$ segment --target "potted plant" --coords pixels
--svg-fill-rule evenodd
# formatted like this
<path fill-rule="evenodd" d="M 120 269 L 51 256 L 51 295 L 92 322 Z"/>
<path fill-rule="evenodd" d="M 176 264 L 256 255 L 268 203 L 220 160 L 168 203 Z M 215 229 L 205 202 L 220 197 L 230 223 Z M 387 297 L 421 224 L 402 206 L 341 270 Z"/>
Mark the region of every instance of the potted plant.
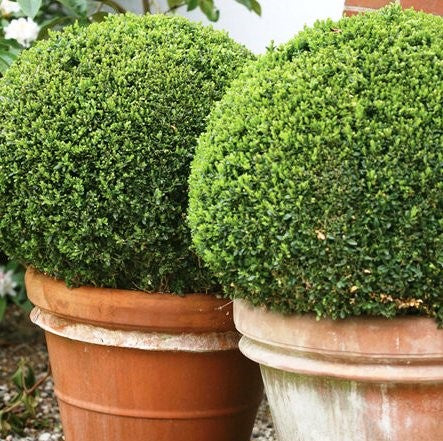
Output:
<path fill-rule="evenodd" d="M 0 84 L 2 127 L 0 133 L 0 246 L 12 257 L 29 267 L 25 278 L 29 297 L 36 307 L 31 319 L 45 330 L 66 441 L 134 441 L 138 440 L 248 441 L 261 395 L 261 378 L 257 367 L 239 352 L 229 301 L 218 297 L 218 283 L 189 248 L 191 238 L 184 219 L 187 205 L 187 180 L 197 138 L 204 128 L 208 112 L 230 81 L 253 56 L 224 33 L 192 23 L 181 17 L 125 15 L 111 16 L 106 21 L 86 27 L 75 25 L 25 51 L 6 73 Z"/>
<path fill-rule="evenodd" d="M 189 221 L 197 251 L 220 279 L 227 292 L 235 299 L 234 312 L 237 327 L 244 335 L 239 347 L 248 357 L 260 363 L 279 441 L 408 441 L 443 440 L 443 329 L 443 265 L 442 256 L 443 222 L 442 198 L 443 92 L 443 18 L 391 6 L 376 12 L 341 20 L 319 22 L 247 68 L 212 112 L 206 132 L 201 136 L 191 169 Z"/>

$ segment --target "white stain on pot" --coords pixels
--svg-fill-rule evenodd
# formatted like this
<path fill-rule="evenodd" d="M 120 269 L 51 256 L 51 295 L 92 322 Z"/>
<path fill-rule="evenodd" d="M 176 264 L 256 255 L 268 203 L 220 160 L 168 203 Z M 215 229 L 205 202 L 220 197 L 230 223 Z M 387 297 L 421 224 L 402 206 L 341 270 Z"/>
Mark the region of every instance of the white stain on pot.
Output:
<path fill-rule="evenodd" d="M 389 398 L 389 386 L 381 384 L 376 388 L 377 394 L 381 394 L 381 408 L 371 406 L 371 402 L 367 400 L 367 385 L 352 381 L 339 380 L 321 377 L 311 377 L 274 369 L 265 366 L 261 366 L 265 387 L 279 439 L 279 441 L 398 441 L 395 432 L 396 405 Z"/>
<path fill-rule="evenodd" d="M 392 433 L 393 429 L 391 419 L 391 407 L 388 395 L 387 385 L 380 385 L 380 391 L 382 399 L 382 404 L 380 424 L 380 428 L 385 435 L 387 441 L 392 441 Z"/>
<path fill-rule="evenodd" d="M 363 398 L 354 383 L 348 384 L 334 380 L 317 379 L 276 370 L 262 366 L 262 372 L 268 398 L 280 441 L 362 441 L 367 439 L 362 430 L 365 407 Z M 319 388 L 317 383 L 323 383 Z M 329 384 L 332 381 L 334 385 Z"/>
<path fill-rule="evenodd" d="M 65 319 L 35 307 L 31 313 L 31 321 L 46 331 L 59 336 L 73 340 L 100 345 L 156 351 L 212 352 L 216 351 L 237 349 L 240 337 L 238 333 L 234 331 L 196 334 L 191 333 L 171 334 L 153 332 L 111 329 L 80 323 Z"/>

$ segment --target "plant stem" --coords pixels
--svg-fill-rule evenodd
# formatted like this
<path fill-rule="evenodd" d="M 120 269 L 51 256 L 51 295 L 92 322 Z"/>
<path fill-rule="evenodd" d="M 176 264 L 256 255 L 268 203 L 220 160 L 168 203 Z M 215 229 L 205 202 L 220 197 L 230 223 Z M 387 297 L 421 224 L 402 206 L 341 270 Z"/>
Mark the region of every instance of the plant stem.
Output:
<path fill-rule="evenodd" d="M 144 14 L 149 13 L 151 13 L 151 7 L 150 0 L 142 0 L 142 2 Z"/>
<path fill-rule="evenodd" d="M 22 404 L 21 401 L 18 401 L 8 407 L 4 409 L 2 409 L 2 414 L 6 414 L 11 412 L 20 405 Z"/>
<path fill-rule="evenodd" d="M 51 370 L 50 365 L 47 372 L 43 377 L 42 377 L 29 389 L 28 390 L 25 386 L 24 389 L 27 395 L 30 395 L 34 393 L 37 388 L 47 380 L 51 374 Z"/>

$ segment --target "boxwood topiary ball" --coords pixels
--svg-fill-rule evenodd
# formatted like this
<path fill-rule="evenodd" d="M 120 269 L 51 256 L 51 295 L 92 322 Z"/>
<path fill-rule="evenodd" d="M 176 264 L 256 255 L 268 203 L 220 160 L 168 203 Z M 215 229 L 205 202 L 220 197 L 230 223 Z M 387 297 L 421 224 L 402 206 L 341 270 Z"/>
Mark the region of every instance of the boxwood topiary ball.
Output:
<path fill-rule="evenodd" d="M 69 285 L 89 284 L 101 286 L 168 292 L 208 291 L 214 287 L 212 277 L 190 250 L 190 233 L 185 222 L 188 194 L 189 165 L 194 153 L 197 137 L 205 127 L 207 116 L 214 102 L 220 99 L 226 86 L 252 56 L 248 50 L 236 43 L 225 34 L 181 18 L 158 15 L 141 17 L 129 14 L 109 17 L 105 22 L 84 27 L 74 26 L 60 33 L 55 33 L 25 53 L 7 72 L 0 84 L 0 247 L 12 257 L 45 273 L 66 280 Z"/>
<path fill-rule="evenodd" d="M 336 21 L 323 21 L 302 32 L 286 45 L 270 52 L 242 74 L 212 113 L 207 130 L 200 139 L 191 174 L 190 221 L 197 250 L 221 280 L 230 294 L 285 313 L 310 312 L 334 318 L 365 314 L 389 317 L 406 312 L 443 318 L 443 18 L 392 6 L 377 12 Z"/>

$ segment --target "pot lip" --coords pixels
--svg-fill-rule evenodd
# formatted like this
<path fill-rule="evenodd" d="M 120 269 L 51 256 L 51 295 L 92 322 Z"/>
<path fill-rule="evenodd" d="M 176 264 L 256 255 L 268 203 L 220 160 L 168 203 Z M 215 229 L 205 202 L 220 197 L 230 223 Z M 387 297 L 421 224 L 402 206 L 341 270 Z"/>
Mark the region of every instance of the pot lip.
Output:
<path fill-rule="evenodd" d="M 443 329 L 438 329 L 435 320 L 424 317 L 406 316 L 390 319 L 379 317 L 356 317 L 342 320 L 322 319 L 318 320 L 314 314 L 298 314 L 285 316 L 262 307 L 255 307 L 248 301 L 237 298 L 234 302 L 234 319 L 237 329 L 249 339 L 263 345 L 279 348 L 283 351 L 306 355 L 312 358 L 347 359 L 355 363 L 363 362 L 369 360 L 376 363 L 386 363 L 390 361 L 409 364 L 427 362 L 443 364 Z"/>
<path fill-rule="evenodd" d="M 65 319 L 111 328 L 175 333 L 188 332 L 200 333 L 213 332 L 225 332 L 235 330 L 233 321 L 232 302 L 228 299 L 222 299 L 210 294 L 187 294 L 182 296 L 165 293 L 149 293 L 138 291 L 84 286 L 76 288 L 68 288 L 64 281 L 53 278 L 42 273 L 29 266 L 26 272 L 25 279 L 28 296 L 32 303 L 41 309 Z"/>
<path fill-rule="evenodd" d="M 30 318 L 32 322 L 47 332 L 66 339 L 103 346 L 118 347 L 132 349 L 155 351 L 182 352 L 214 352 L 238 349 L 238 343 L 241 335 L 236 331 L 200 333 L 189 333 L 169 334 L 160 332 L 132 330 L 111 329 L 69 320 L 42 310 L 38 307 L 34 307 L 30 314 Z"/>

